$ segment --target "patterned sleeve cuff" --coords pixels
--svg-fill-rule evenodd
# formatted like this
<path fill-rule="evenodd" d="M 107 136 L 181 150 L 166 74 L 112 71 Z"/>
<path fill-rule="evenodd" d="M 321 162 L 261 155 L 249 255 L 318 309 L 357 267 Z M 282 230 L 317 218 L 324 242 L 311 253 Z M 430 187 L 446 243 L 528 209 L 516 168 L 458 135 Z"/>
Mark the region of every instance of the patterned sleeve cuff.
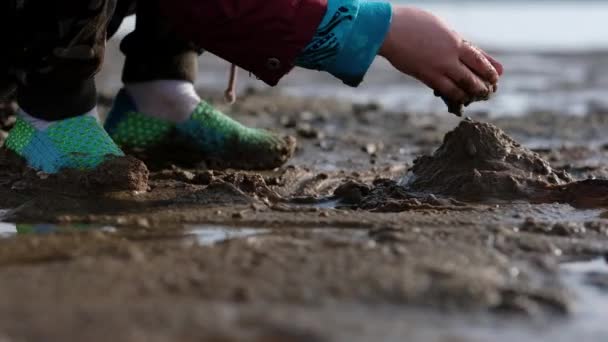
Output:
<path fill-rule="evenodd" d="M 352 0 L 329 0 L 326 13 L 313 39 L 296 60 L 297 65 L 305 68 L 326 71 L 340 79 L 346 84 L 352 86 L 359 85 L 378 52 L 388 31 L 392 16 L 392 8 L 388 2 L 383 2 Z"/>

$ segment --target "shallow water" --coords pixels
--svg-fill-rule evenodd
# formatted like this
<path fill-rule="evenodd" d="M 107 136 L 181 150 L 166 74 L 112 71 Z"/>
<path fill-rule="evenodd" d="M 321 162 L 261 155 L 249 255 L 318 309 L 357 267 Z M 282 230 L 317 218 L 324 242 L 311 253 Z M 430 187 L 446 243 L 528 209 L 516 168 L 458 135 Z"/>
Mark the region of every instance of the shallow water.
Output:
<path fill-rule="evenodd" d="M 187 234 L 195 237 L 197 245 L 211 245 L 233 239 L 240 239 L 265 234 L 269 233 L 273 230 L 268 229 L 245 227 L 230 227 L 218 225 L 197 225 L 187 229 Z"/>
<path fill-rule="evenodd" d="M 194 225 L 185 227 L 183 234 L 184 238 L 194 237 L 193 242 L 199 245 L 211 245 L 233 239 L 243 238 L 268 233 L 272 231 L 268 229 L 241 227 L 232 227 L 216 225 Z M 65 232 L 86 231 L 91 231 L 96 230 L 110 233 L 117 232 L 117 228 L 110 226 L 104 226 L 87 224 L 79 225 L 45 224 L 20 224 L 0 222 L 0 237 L 9 238 L 21 234 L 37 234 L 41 235 Z"/>
<path fill-rule="evenodd" d="M 603 24 L 608 13 L 608 5 L 607 1 L 569 0 L 528 1 L 504 0 L 497 1 L 479 0 L 466 1 L 458 0 L 416 0 L 412 1 L 398 0 L 393 2 L 417 6 L 428 10 L 442 17 L 460 33 L 486 47 L 497 49 L 508 49 L 551 50 L 555 51 L 604 49 L 608 47 L 608 39 Z"/>
<path fill-rule="evenodd" d="M 198 225 L 188 225 L 184 226 L 181 235 L 187 241 L 203 246 L 211 246 L 223 242 L 235 239 L 244 239 L 252 237 L 269 236 L 287 236 L 294 233 L 306 233 L 325 236 L 343 237 L 349 239 L 361 239 L 366 236 L 367 230 L 327 227 L 313 228 L 272 229 L 260 227 L 244 227 L 209 224 L 200 224 Z M 8 238 L 25 234 L 35 234 L 42 235 L 69 232 L 100 231 L 108 233 L 113 233 L 120 232 L 121 228 L 116 227 L 90 224 L 71 225 L 57 224 L 18 224 L 14 223 L 0 222 L 0 238 Z"/>

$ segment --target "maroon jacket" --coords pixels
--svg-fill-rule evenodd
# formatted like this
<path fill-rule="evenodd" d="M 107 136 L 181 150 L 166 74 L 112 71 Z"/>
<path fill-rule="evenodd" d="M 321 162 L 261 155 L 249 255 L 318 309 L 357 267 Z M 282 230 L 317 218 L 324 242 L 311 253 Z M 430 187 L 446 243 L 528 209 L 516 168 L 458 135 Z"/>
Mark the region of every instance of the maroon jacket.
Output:
<path fill-rule="evenodd" d="M 270 85 L 276 85 L 281 77 L 291 70 L 298 55 L 311 40 L 326 11 L 327 0 L 161 0 L 163 9 L 175 30 L 204 49 L 251 72 Z"/>

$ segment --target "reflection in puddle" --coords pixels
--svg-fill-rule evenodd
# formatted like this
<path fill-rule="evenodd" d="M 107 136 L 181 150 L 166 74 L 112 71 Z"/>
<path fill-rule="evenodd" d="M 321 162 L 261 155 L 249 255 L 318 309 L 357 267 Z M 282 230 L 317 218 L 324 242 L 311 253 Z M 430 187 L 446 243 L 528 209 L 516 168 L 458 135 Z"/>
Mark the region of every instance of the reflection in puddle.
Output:
<path fill-rule="evenodd" d="M 341 201 L 337 199 L 333 199 L 331 200 L 327 200 L 321 201 L 313 205 L 315 207 L 323 209 L 336 209 L 340 203 Z"/>
<path fill-rule="evenodd" d="M 271 229 L 255 228 L 251 228 L 247 227 L 243 228 L 230 227 L 218 225 L 203 225 L 199 226 L 194 226 L 189 229 L 190 233 L 196 237 L 198 244 L 207 246 L 233 239 L 244 238 L 252 236 L 271 233 Z"/>
<path fill-rule="evenodd" d="M 0 223 L 0 237 L 8 237 L 17 234 L 16 225 L 7 223 Z"/>
<path fill-rule="evenodd" d="M 20 224 L 0 222 L 0 238 L 6 238 L 18 235 L 36 234 L 41 235 L 71 232 L 97 230 L 97 231 L 112 232 L 116 231 L 115 227 L 106 226 L 83 224 L 64 225 L 50 224 Z"/>
<path fill-rule="evenodd" d="M 203 225 L 192 225 L 186 226 L 178 232 L 178 236 L 199 245 L 208 246 L 235 239 L 242 239 L 255 236 L 294 236 L 294 234 L 313 234 L 320 237 L 336 240 L 345 240 L 352 241 L 364 239 L 367 235 L 367 230 L 326 227 L 312 228 L 290 228 L 276 229 L 249 227 L 236 227 L 221 225 L 205 224 Z M 6 223 L 0 222 L 0 238 L 7 238 L 19 235 L 28 235 L 32 234 L 41 235 L 76 232 L 99 231 L 113 233 L 118 232 L 121 230 L 111 226 L 107 226 L 86 224 L 66 224 L 62 225 L 54 224 L 22 224 Z M 145 234 L 154 235 L 155 231 L 141 233 Z M 163 230 L 160 226 L 156 232 Z M 125 226 L 124 231 L 130 231 Z"/>
<path fill-rule="evenodd" d="M 295 234 L 301 234 L 304 236 L 311 234 L 317 237 L 330 239 L 336 241 L 341 241 L 345 240 L 350 242 L 367 240 L 368 235 L 367 230 L 325 227 L 315 228 L 288 228 L 276 229 L 245 227 L 234 227 L 218 225 L 197 225 L 188 227 L 189 233 L 195 237 L 198 244 L 207 246 L 230 240 L 264 236 L 270 237 L 291 236 L 295 236 Z"/>
<path fill-rule="evenodd" d="M 319 199 L 314 198 L 294 199 L 290 202 L 290 206 L 297 207 L 325 209 L 338 209 L 350 206 L 346 204 L 340 199 L 336 199 L 335 197 L 327 197 Z"/>
<path fill-rule="evenodd" d="M 13 224 L 0 222 L 0 238 L 3 237 L 7 237 L 16 234 L 16 225 Z M 5 216 L 8 211 L 9 210 L 0 210 L 0 219 L 1 219 Z"/>

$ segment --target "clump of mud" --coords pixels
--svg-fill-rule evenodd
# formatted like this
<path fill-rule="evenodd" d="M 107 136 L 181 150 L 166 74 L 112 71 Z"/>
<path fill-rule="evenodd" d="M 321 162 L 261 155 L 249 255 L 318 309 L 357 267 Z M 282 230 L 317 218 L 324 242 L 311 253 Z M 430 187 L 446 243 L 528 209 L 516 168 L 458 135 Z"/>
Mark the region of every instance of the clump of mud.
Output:
<path fill-rule="evenodd" d="M 537 154 L 522 146 L 492 124 L 463 120 L 457 128 L 446 134 L 443 143 L 432 156 L 424 156 L 417 159 L 412 169 L 407 188 L 412 191 L 428 192 L 470 200 L 500 199 L 509 200 L 528 198 L 539 190 L 554 185 L 564 185 L 574 180 L 567 172 L 555 170 Z"/>
<path fill-rule="evenodd" d="M 82 194 L 91 195 L 89 194 L 123 191 L 144 191 L 148 189 L 149 172 L 145 164 L 138 159 L 128 156 L 109 159 L 93 170 L 86 171 L 67 169 L 52 175 L 41 173 L 27 167 L 23 159 L 9 151 L 4 150 L 0 151 L 0 185 L 14 191 L 20 192 L 37 191 L 43 190 L 55 193 Z"/>
<path fill-rule="evenodd" d="M 414 194 L 402 186 L 396 181 L 388 179 L 377 179 L 371 186 L 357 181 L 348 181 L 340 185 L 334 192 L 334 196 L 340 200 L 341 206 L 373 211 L 376 212 L 398 212 L 410 210 L 439 209 L 460 210 L 466 210 L 470 208 L 464 203 L 450 198 L 441 198 L 431 194 Z"/>

